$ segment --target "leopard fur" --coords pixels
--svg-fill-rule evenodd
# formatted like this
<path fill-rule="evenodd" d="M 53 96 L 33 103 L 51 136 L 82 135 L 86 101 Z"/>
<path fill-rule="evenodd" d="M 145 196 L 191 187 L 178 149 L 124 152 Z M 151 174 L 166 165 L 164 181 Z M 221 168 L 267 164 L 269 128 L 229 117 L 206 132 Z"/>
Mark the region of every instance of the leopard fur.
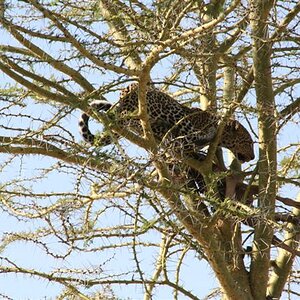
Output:
<path fill-rule="evenodd" d="M 174 151 L 179 151 L 184 154 L 193 153 L 198 153 L 202 148 L 210 143 L 216 135 L 219 123 L 221 119 L 219 115 L 196 108 L 190 108 L 181 104 L 167 94 L 160 91 L 152 86 L 149 86 L 146 95 L 147 107 L 151 128 L 154 136 L 157 142 L 169 147 L 171 145 Z M 122 91 L 118 103 L 112 107 L 107 101 L 94 101 L 91 105 L 97 110 L 114 110 L 118 124 L 122 125 L 138 134 L 142 134 L 142 128 L 138 119 L 130 117 L 138 110 L 138 84 L 132 84 Z M 219 144 L 219 146 L 227 148 L 234 154 L 237 159 L 243 163 L 254 159 L 253 141 L 248 131 L 236 120 L 231 119 L 226 122 Z M 94 136 L 90 131 L 88 127 L 89 116 L 85 113 L 81 115 L 79 123 L 81 133 L 84 140 L 92 144 L 94 143 Z M 101 144 L 107 144 L 111 142 L 106 138 L 106 142 Z"/>

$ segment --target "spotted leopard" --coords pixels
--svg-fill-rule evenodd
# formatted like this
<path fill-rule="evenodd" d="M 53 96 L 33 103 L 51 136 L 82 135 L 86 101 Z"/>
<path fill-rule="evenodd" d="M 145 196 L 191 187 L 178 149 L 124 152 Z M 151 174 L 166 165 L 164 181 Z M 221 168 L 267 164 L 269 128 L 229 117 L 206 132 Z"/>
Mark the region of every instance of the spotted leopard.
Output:
<path fill-rule="evenodd" d="M 160 91 L 153 86 L 149 86 L 147 90 L 146 99 L 150 125 L 154 136 L 157 142 L 168 146 L 172 145 L 173 149 L 180 149 L 181 153 L 198 153 L 202 148 L 210 143 L 216 135 L 219 123 L 221 118 L 215 114 L 210 112 L 204 111 L 198 108 L 191 108 L 183 105 L 167 94 Z M 102 110 L 106 111 L 113 110 L 118 123 L 138 134 L 142 134 L 142 128 L 140 122 L 137 118 L 129 118 L 138 110 L 138 84 L 133 84 L 122 90 L 118 103 L 113 106 L 108 102 L 103 100 L 93 101 L 90 105 L 99 111 Z M 237 159 L 243 163 L 254 159 L 253 141 L 248 131 L 236 120 L 231 119 L 226 122 L 222 135 L 220 139 L 219 146 L 227 148 L 234 154 Z M 89 116 L 83 112 L 80 119 L 79 124 L 82 137 L 87 142 L 93 144 L 95 139 L 94 135 L 90 131 L 88 126 Z M 105 145 L 111 142 L 106 136 Z"/>

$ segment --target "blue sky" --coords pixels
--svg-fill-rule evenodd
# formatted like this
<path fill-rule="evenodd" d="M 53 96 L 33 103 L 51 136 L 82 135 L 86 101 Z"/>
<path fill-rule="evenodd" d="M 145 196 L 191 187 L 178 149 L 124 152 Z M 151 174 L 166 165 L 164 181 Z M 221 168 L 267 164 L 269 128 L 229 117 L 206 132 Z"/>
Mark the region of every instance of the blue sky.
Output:
<path fill-rule="evenodd" d="M 63 260 L 61 259 L 55 260 L 45 254 L 41 247 L 30 243 L 18 242 L 9 247 L 1 254 L 24 266 L 34 268 L 38 270 L 50 270 L 58 268 L 101 268 L 105 262 L 106 272 L 118 268 L 124 272 L 132 268 L 133 263 L 130 249 L 126 248 L 113 252 L 102 252 L 86 254 L 75 253 Z M 62 289 L 62 285 L 50 283 L 44 280 L 36 279 L 32 277 L 12 274 L 6 275 L 0 274 L 0 293 L 4 293 L 14 299 L 53 299 Z M 182 268 L 183 276 L 183 284 L 197 293 L 200 298 L 205 296 L 212 289 L 218 286 L 213 274 L 205 260 L 200 260 L 191 252 L 186 259 Z M 17 159 L 0 174 L 0 184 L 11 178 L 20 178 L 24 176 L 34 176 L 34 168 L 50 167 L 54 161 L 47 158 L 31 156 L 27 158 Z M 54 172 L 49 174 L 46 180 L 42 180 L 35 188 L 38 191 L 63 191 L 67 190 L 72 191 L 75 183 L 76 177 Z M 22 232 L 41 225 L 38 221 L 27 223 L 11 217 L 5 212 L 1 211 L 0 226 L 0 234 L 13 230 Z M 279 134 L 279 145 L 283 146 L 289 143 L 300 143 L 299 123 L 292 126 L 288 126 Z M 141 299 L 143 294 L 142 290 L 133 286 L 116 287 L 116 293 L 121 298 Z M 151 274 L 157 253 L 157 250 L 151 250 L 140 249 L 140 258 L 147 271 Z M 22 112 L 45 118 L 51 116 L 52 112 L 49 106 L 36 104 L 32 104 Z M 64 120 L 63 124 L 75 137 L 78 142 L 80 138 L 78 133 L 77 122 L 80 112 L 75 110 L 68 119 Z M 158 286 L 155 299 L 172 299 L 172 289 Z M 111 78 L 95 73 L 86 75 L 98 86 L 105 82 L 109 82 Z M 159 64 L 154 71 L 154 77 L 162 78 L 171 66 L 172 61 L 168 61 L 165 70 Z M 124 217 L 118 213 L 104 216 L 103 222 L 120 223 Z M 291 186 L 287 186 L 281 191 L 283 195 L 295 198 L 299 190 Z M 26 121 L 17 117 L 9 121 L 16 127 L 26 127 Z M 47 239 L 47 245 L 56 250 L 63 246 L 56 240 Z M 129 146 L 128 152 L 135 155 L 143 155 L 143 151 L 139 150 L 135 147 Z M 1 43 L 15 43 L 0 30 L 2 39 Z M 7 77 L 0 73 L 0 82 L 11 82 Z M 247 96 L 249 101 L 254 102 L 254 92 Z M 114 103 L 117 99 L 117 94 L 112 94 L 110 99 Z M 158 238 L 157 233 L 150 233 L 149 239 Z M 8 133 L 0 127 L 0 136 Z M 7 159 L 6 155 L 0 154 L 0 161 Z M 252 125 L 256 128 L 256 119 Z M 175 268 L 176 260 L 171 267 Z M 106 241 L 100 239 L 99 244 Z M 31 123 L 30 126 L 36 126 L 37 124 Z M 33 182 L 27 182 L 28 187 Z M 89 288 L 88 293 L 94 290 Z M 149 210 L 149 215 L 154 211 Z M 283 102 L 286 101 L 283 94 Z M 181 295 L 179 299 L 185 299 Z M 46 73 L 47 69 L 42 71 Z"/>

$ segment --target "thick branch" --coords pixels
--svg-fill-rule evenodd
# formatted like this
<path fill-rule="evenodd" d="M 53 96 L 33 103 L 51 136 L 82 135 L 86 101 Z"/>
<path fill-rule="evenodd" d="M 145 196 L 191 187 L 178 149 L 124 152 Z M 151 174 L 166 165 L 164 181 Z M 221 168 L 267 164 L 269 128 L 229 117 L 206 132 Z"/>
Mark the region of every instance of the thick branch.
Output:
<path fill-rule="evenodd" d="M 113 2 L 105 0 L 102 0 L 98 3 L 100 12 L 107 21 L 111 30 L 112 34 L 118 42 L 122 45 L 121 48 L 126 52 L 128 52 L 128 55 L 125 61 L 128 66 L 138 70 L 142 62 L 138 54 L 134 48 L 129 46 L 125 46 L 126 43 L 130 42 L 131 38 L 122 19 L 117 17 L 119 13 L 116 8 L 115 1 Z M 123 4 L 118 1 L 118 8 Z"/>
<path fill-rule="evenodd" d="M 49 64 L 54 68 L 66 74 L 72 78 L 75 82 L 81 86 L 87 91 L 92 92 L 94 89 L 92 85 L 77 71 L 68 66 L 62 62 L 54 58 L 39 47 L 31 42 L 16 30 L 14 25 L 8 21 L 2 18 L 2 23 L 9 32 L 13 35 L 15 39 L 23 45 L 38 57 Z"/>
<path fill-rule="evenodd" d="M 16 154 L 27 155 L 32 154 L 48 156 L 54 158 L 64 161 L 67 163 L 85 166 L 88 166 L 94 169 L 100 170 L 107 170 L 110 166 L 110 164 L 104 161 L 99 162 L 98 158 L 89 158 L 82 156 L 78 155 L 78 153 L 74 154 L 64 151 L 51 144 L 44 141 L 35 140 L 31 138 L 12 138 L 8 137 L 0 136 L 0 153 Z"/>
<path fill-rule="evenodd" d="M 6 74 L 14 80 L 28 89 L 33 92 L 40 96 L 49 100 L 53 100 L 58 102 L 61 103 L 69 105 L 73 104 L 74 106 L 74 99 L 62 95 L 58 93 L 54 93 L 31 82 L 26 79 L 22 76 L 12 70 L 9 66 L 5 64 L 0 61 L 0 69 Z M 18 71 L 24 74 L 24 73 L 28 72 L 25 70 L 20 68 Z"/>
<path fill-rule="evenodd" d="M 295 257 L 295 254 L 291 254 L 288 250 L 280 249 L 279 254 L 273 265 L 273 271 L 270 278 L 268 286 L 268 294 L 273 298 L 280 298 L 286 283 L 288 277 L 291 271 Z M 284 239 L 286 244 L 292 249 L 297 250 L 299 243 L 300 237 L 299 228 L 299 224 L 296 225 L 291 222 L 288 226 L 288 231 L 286 231 Z M 300 217 L 300 208 L 293 208 L 293 215 Z M 298 195 L 297 202 L 300 203 L 300 192 Z"/>
<path fill-rule="evenodd" d="M 258 203 L 261 211 L 267 218 L 272 220 L 274 216 L 276 193 L 276 168 L 277 162 L 276 157 L 277 153 L 276 148 L 276 132 L 275 103 L 272 85 L 271 70 L 271 45 L 268 41 L 268 30 L 267 21 L 270 10 L 273 5 L 273 1 L 261 1 L 251 0 L 251 9 L 250 20 L 252 32 L 253 56 L 253 68 L 259 118 L 259 187 Z M 253 244 L 253 252 L 250 269 L 250 280 L 253 297 L 258 300 L 265 299 L 268 281 L 270 258 L 270 252 L 273 235 L 273 229 L 266 222 L 262 221 L 256 225 Z"/>
<path fill-rule="evenodd" d="M 20 74 L 26 77 L 28 77 L 35 81 L 39 82 L 44 86 L 48 86 L 53 88 L 69 97 L 74 98 L 76 97 L 73 93 L 69 91 L 65 88 L 59 84 L 49 80 L 44 77 L 43 77 L 24 69 L 10 59 L 6 56 L 2 54 L 0 54 L 0 60 L 1 60 L 5 63 L 11 68 Z"/>
<path fill-rule="evenodd" d="M 41 5 L 38 1 L 34 0 L 29 0 L 30 3 L 36 8 L 43 13 L 46 18 L 50 19 L 65 36 L 68 41 L 85 57 L 89 59 L 91 61 L 96 65 L 104 69 L 113 71 L 117 73 L 125 74 L 129 76 L 135 76 L 138 74 L 137 71 L 123 68 L 107 63 L 102 60 L 101 60 L 87 50 L 81 43 L 76 40 L 73 36 L 51 12 Z"/>
<path fill-rule="evenodd" d="M 293 102 L 287 106 L 282 110 L 279 112 L 279 116 L 283 117 L 292 116 L 298 112 L 300 111 L 300 97 Z"/>

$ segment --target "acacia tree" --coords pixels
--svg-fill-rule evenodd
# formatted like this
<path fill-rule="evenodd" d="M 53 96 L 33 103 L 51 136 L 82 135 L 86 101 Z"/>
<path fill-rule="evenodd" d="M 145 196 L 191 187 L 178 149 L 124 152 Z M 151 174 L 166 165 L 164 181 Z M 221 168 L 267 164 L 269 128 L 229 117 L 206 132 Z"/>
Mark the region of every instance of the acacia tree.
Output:
<path fill-rule="evenodd" d="M 151 299 L 163 286 L 169 288 L 175 299 L 182 296 L 198 300 L 200 291 L 191 285 L 192 277 L 183 271 L 188 258 L 187 268 L 201 260 L 207 261 L 219 282 L 219 288 L 206 297 L 230 299 L 279 299 L 283 292 L 298 295 L 292 286 L 299 284 L 299 274 L 294 266 L 294 259 L 299 253 L 299 200 L 296 195 L 299 187 L 299 116 L 300 98 L 296 96 L 299 89 L 299 20 L 300 1 L 179 1 L 95 0 L 79 2 L 72 0 L 50 1 L 24 0 L 17 1 L 1 0 L 1 43 L 0 48 L 1 92 L 1 206 L 3 218 L 8 218 L 14 225 L 2 232 L 0 274 L 28 275 L 64 286 L 59 298 L 114 298 L 114 286 L 131 285 L 143 287 L 144 299 Z M 149 123 L 146 104 L 146 85 L 151 81 L 158 88 L 188 106 L 198 106 L 228 118 L 236 118 L 247 126 L 255 141 L 256 159 L 242 166 L 230 156 L 224 159 L 216 138 L 211 144 L 204 160 L 176 159 L 173 165 L 183 177 L 171 171 L 153 136 Z M 139 81 L 139 109 L 137 114 L 143 129 L 143 135 L 138 135 L 125 128 L 118 128 L 111 116 L 93 111 L 88 105 L 91 99 L 117 99 L 117 92 L 133 81 Z M 74 126 L 80 110 L 90 114 L 110 132 L 126 137 L 107 147 L 87 145 L 81 141 Z M 10 251 L 21 244 L 38 250 L 50 261 L 46 268 L 42 266 L 42 260 L 18 261 Z M 199 193 L 185 184 L 191 168 L 205 179 L 205 193 Z M 97 266 L 79 266 L 74 260 L 92 256 Z"/>

